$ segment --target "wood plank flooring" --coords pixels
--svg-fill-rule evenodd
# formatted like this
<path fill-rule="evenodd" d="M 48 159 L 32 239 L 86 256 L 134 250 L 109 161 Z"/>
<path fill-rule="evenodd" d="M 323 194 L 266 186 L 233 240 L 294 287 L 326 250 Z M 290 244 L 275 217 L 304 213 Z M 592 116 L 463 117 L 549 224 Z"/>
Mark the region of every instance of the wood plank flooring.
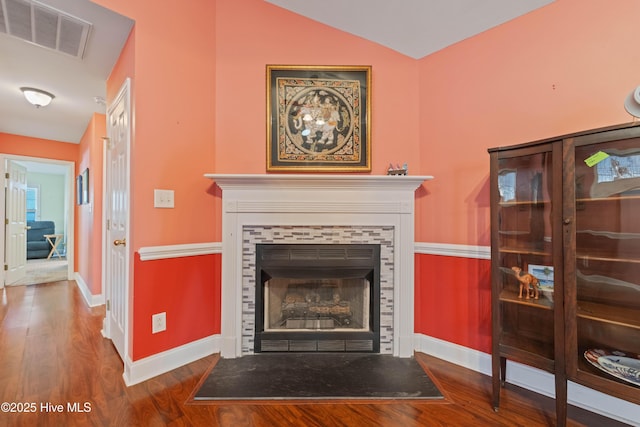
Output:
<path fill-rule="evenodd" d="M 0 412 L 0 426 L 295 426 L 314 427 L 403 426 L 549 426 L 555 424 L 554 401 L 508 384 L 503 391 L 500 411 L 496 414 L 491 408 L 491 378 L 420 353 L 415 356 L 438 385 L 446 398 L 439 402 L 399 401 L 349 402 L 267 402 L 263 403 L 229 402 L 214 404 L 193 403 L 191 397 L 199 382 L 218 359 L 217 355 L 210 356 L 137 385 L 126 387 L 122 379 L 123 365 L 110 342 L 100 335 L 105 307 L 87 308 L 73 280 L 47 284 L 11 287 L 0 290 L 0 402 L 14 402 L 13 409 L 34 409 L 31 413 Z M 568 426 L 619 426 L 623 424 L 570 406 Z"/>

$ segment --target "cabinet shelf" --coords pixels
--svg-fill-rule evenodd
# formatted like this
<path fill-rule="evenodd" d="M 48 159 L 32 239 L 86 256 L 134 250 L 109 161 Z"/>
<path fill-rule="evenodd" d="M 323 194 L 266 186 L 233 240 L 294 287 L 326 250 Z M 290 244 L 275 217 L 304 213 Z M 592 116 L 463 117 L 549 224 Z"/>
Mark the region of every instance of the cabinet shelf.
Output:
<path fill-rule="evenodd" d="M 500 302 L 525 305 L 531 307 L 542 309 L 551 310 L 553 307 L 553 302 L 545 297 L 540 293 L 538 300 L 531 298 L 527 299 L 518 297 L 518 292 L 514 291 L 510 289 L 503 289 L 499 297 Z"/>
<path fill-rule="evenodd" d="M 549 200 L 539 200 L 535 201 L 531 200 L 527 200 L 523 201 L 518 201 L 500 202 L 499 205 L 501 208 L 520 207 L 536 206 L 539 205 L 549 204 L 552 202 Z"/>
<path fill-rule="evenodd" d="M 589 230 L 585 229 L 585 230 L 580 229 L 575 232 L 579 235 L 584 235 L 596 237 L 605 237 L 617 241 L 636 240 L 640 240 L 640 233 L 607 231 Z"/>
<path fill-rule="evenodd" d="M 528 240 L 532 233 L 528 230 L 513 230 L 505 229 L 503 230 L 499 230 L 499 235 L 503 237 L 524 237 Z"/>
<path fill-rule="evenodd" d="M 529 340 L 525 340 L 518 336 L 513 334 L 505 334 L 501 337 L 500 352 L 510 359 L 520 363 L 536 366 L 546 371 L 553 373 L 555 369 L 555 364 L 553 355 L 554 351 L 553 345 L 543 344 Z"/>
<path fill-rule="evenodd" d="M 608 255 L 600 255 L 592 253 L 586 254 L 581 254 L 576 254 L 576 259 L 587 263 L 590 261 L 601 261 L 615 263 L 640 264 L 640 259 L 634 258 L 623 258 L 615 257 L 612 255 L 606 256 Z"/>
<path fill-rule="evenodd" d="M 537 256 L 551 256 L 551 253 L 543 250 L 532 249 L 522 248 L 507 247 L 498 248 L 500 253 L 518 254 Z"/>
<path fill-rule="evenodd" d="M 635 309 L 623 307 L 612 307 L 611 305 L 584 301 L 578 301 L 577 306 L 577 313 L 578 317 L 597 321 L 637 329 L 640 333 L 640 309 Z"/>
<path fill-rule="evenodd" d="M 580 203 L 589 202 L 616 202 L 625 200 L 626 201 L 630 201 L 635 200 L 640 201 L 640 195 L 615 195 L 617 196 L 605 197 L 583 198 L 576 198 L 576 204 Z"/>

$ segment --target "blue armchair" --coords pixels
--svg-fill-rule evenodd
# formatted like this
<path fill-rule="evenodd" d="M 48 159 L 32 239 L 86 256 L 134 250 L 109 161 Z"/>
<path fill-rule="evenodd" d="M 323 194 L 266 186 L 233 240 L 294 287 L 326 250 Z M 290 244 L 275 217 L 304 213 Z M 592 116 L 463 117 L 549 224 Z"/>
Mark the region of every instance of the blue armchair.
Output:
<path fill-rule="evenodd" d="M 55 234 L 55 223 L 52 221 L 28 221 L 27 224 L 28 229 L 27 232 L 27 259 L 47 258 L 51 250 L 51 246 L 44 236 L 47 234 Z"/>

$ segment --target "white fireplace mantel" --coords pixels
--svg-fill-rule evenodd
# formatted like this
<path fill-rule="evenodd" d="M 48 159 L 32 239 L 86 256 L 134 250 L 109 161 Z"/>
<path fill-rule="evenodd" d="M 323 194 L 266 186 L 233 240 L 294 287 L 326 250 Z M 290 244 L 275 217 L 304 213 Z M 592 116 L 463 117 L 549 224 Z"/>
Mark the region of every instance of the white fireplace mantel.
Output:
<path fill-rule="evenodd" d="M 398 176 L 295 174 L 205 174 L 206 178 L 212 179 L 222 190 L 222 271 L 221 356 L 227 358 L 242 357 L 243 300 L 242 296 L 243 278 L 243 229 L 248 226 L 303 227 L 313 226 L 330 227 L 393 227 L 393 356 L 410 357 L 414 350 L 414 217 L 415 191 L 424 181 L 431 180 L 433 176 Z"/>
<path fill-rule="evenodd" d="M 433 176 L 420 176 L 400 175 L 396 176 L 378 175 L 324 175 L 316 174 L 312 175 L 306 174 L 205 174 L 205 177 L 212 179 L 223 189 L 231 188 L 246 189 L 259 187 L 266 189 L 274 188 L 305 189 L 313 188 L 324 189 L 332 189 L 336 188 L 356 190 L 370 189 L 377 190 L 390 190 L 409 189 L 413 191 L 425 181 L 433 179 Z"/>

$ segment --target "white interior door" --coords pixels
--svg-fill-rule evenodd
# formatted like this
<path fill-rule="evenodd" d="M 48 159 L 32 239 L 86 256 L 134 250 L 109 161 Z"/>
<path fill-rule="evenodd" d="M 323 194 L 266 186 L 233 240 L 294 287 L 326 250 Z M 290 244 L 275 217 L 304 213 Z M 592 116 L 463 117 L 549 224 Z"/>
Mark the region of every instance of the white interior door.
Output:
<path fill-rule="evenodd" d="M 7 159 L 6 170 L 8 174 L 7 180 L 5 209 L 6 213 L 5 230 L 5 261 L 6 267 L 5 276 L 5 283 L 9 285 L 17 282 L 26 276 L 26 232 L 27 228 L 26 213 L 27 169 L 14 161 Z"/>
<path fill-rule="evenodd" d="M 108 140 L 105 153 L 105 216 L 106 220 L 105 241 L 105 292 L 107 299 L 106 321 L 107 335 L 112 341 L 123 361 L 127 355 L 128 326 L 129 278 L 129 250 L 127 246 L 129 218 L 129 157 L 130 133 L 129 83 L 127 79 L 113 105 L 109 109 L 107 120 Z"/>

